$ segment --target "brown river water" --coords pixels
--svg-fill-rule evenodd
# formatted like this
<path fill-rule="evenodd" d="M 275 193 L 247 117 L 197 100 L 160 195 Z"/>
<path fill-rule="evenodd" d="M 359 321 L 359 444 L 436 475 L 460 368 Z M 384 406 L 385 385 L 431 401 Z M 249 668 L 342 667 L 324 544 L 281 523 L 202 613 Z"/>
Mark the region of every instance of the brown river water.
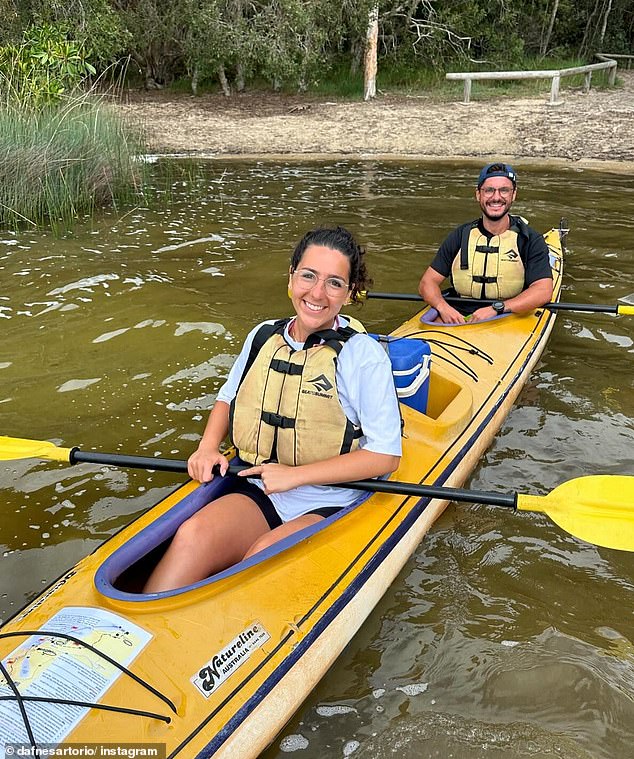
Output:
<path fill-rule="evenodd" d="M 194 449 L 209 408 L 248 330 L 256 321 L 289 313 L 285 276 L 292 246 L 305 230 L 321 223 L 344 223 L 367 245 L 376 290 L 411 292 L 445 234 L 459 222 L 478 216 L 472 193 L 478 165 L 344 160 L 327 162 L 199 162 L 183 181 L 173 177 L 168 210 L 136 209 L 89 219 L 63 240 L 37 232 L 0 232 L 0 434 L 104 451 L 184 458 Z M 263 757 L 373 757 L 629 759 L 634 741 L 634 555 L 586 544 L 561 531 L 543 513 L 515 514 L 492 506 L 450 505 L 357 635 Z M 565 480 L 589 474 L 634 474 L 634 317 L 561 312 L 544 355 L 492 446 L 468 483 L 477 489 L 545 494 Z M 0 462 L 2 497 L 0 619 L 7 620 L 57 576 L 178 484 L 178 475 L 31 460 Z M 557 225 L 564 215 L 571 227 L 562 301 L 611 305 L 634 290 L 634 178 L 626 175 L 520 166 L 520 192 L 515 207 L 540 231 Z M 372 300 L 358 314 L 369 329 L 388 332 L 413 311 L 412 303 Z"/>

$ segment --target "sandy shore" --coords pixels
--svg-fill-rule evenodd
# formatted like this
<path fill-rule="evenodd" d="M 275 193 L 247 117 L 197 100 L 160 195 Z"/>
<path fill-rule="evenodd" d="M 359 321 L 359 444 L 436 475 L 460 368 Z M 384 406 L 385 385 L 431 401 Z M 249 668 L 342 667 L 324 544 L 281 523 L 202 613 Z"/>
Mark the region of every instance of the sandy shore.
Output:
<path fill-rule="evenodd" d="M 313 97 L 245 93 L 226 98 L 220 95 L 189 96 L 150 92 L 132 92 L 117 107 L 144 126 L 152 152 L 206 154 L 225 156 L 338 156 L 409 157 L 423 159 L 439 159 L 451 157 L 525 159 L 570 164 L 619 171 L 630 171 L 634 160 L 634 71 L 619 71 L 622 87 L 610 90 L 562 90 L 562 105 L 549 106 L 546 95 L 522 99 L 501 98 L 468 104 L 439 102 L 427 97 L 379 95 L 374 101 L 346 102 Z"/>

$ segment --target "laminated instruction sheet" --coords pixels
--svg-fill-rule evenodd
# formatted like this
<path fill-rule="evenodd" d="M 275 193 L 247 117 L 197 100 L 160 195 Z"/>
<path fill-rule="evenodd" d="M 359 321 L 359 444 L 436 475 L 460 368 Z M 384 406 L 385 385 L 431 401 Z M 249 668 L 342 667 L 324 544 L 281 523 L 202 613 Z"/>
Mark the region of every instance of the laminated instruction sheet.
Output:
<path fill-rule="evenodd" d="M 127 619 L 105 610 L 80 607 L 68 607 L 62 609 L 43 625 L 41 634 L 32 635 L 11 652 L 2 662 L 20 695 L 90 702 L 98 702 L 112 684 L 119 678 L 128 676 L 97 653 L 74 641 L 46 633 L 63 633 L 90 645 L 127 668 L 153 636 Z M 24 703 L 36 743 L 57 744 L 63 741 L 88 711 L 90 707 L 76 706 L 65 704 L 28 701 Z M 0 702 L 0 750 L 9 743 L 28 743 L 29 739 L 18 704 L 13 699 Z M 0 672 L 0 696 L 12 696 L 14 692 Z"/>

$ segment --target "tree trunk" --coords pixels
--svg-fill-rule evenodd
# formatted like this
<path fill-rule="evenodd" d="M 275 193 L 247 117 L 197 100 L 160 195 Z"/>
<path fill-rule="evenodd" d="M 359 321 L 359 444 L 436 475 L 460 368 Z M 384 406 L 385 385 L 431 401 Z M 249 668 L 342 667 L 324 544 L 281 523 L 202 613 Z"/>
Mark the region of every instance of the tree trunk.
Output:
<path fill-rule="evenodd" d="M 228 98 L 231 94 L 231 90 L 227 78 L 225 68 L 223 63 L 218 66 L 218 75 L 223 94 Z"/>
<path fill-rule="evenodd" d="M 542 39 L 540 47 L 540 55 L 544 56 L 547 52 L 555 22 L 559 4 L 559 0 L 555 0 L 553 8 L 551 14 L 549 23 L 548 28 L 545 35 Z"/>
<path fill-rule="evenodd" d="M 245 89 L 245 79 L 244 66 L 241 64 L 237 64 L 236 69 L 235 85 L 238 92 L 243 92 Z"/>
<path fill-rule="evenodd" d="M 595 33 L 595 17 L 599 10 L 599 5 L 602 0 L 596 0 L 594 7 L 587 20 L 586 26 L 579 50 L 578 57 L 584 57 L 587 53 Z"/>
<path fill-rule="evenodd" d="M 607 7 L 604 14 L 602 24 L 600 35 L 599 46 L 601 48 L 603 47 L 604 39 L 607 27 L 608 19 L 610 13 L 612 8 L 612 0 L 608 0 Z"/>
<path fill-rule="evenodd" d="M 199 69 L 198 65 L 195 63 L 194 69 L 192 73 L 191 80 L 191 86 L 192 94 L 196 96 L 198 93 Z"/>
<path fill-rule="evenodd" d="M 376 96 L 377 53 L 378 41 L 378 3 L 371 10 L 369 14 L 368 26 L 366 38 L 364 85 L 364 101 Z"/>
<path fill-rule="evenodd" d="M 362 60 L 364 55 L 364 48 L 362 40 L 359 39 L 352 43 L 351 50 L 350 75 L 354 77 L 360 69 Z"/>

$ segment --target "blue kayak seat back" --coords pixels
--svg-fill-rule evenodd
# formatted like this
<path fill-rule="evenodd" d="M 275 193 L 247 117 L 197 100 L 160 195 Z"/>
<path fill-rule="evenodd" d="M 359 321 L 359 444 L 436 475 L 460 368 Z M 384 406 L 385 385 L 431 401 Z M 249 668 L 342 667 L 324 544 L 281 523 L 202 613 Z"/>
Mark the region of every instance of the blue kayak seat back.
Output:
<path fill-rule="evenodd" d="M 390 357 L 394 379 L 398 397 L 401 402 L 423 413 L 426 413 L 428 398 L 430 374 L 431 352 L 430 346 L 426 341 L 419 338 L 395 337 L 384 335 L 369 333 L 369 336 L 377 340 L 384 348 Z"/>

